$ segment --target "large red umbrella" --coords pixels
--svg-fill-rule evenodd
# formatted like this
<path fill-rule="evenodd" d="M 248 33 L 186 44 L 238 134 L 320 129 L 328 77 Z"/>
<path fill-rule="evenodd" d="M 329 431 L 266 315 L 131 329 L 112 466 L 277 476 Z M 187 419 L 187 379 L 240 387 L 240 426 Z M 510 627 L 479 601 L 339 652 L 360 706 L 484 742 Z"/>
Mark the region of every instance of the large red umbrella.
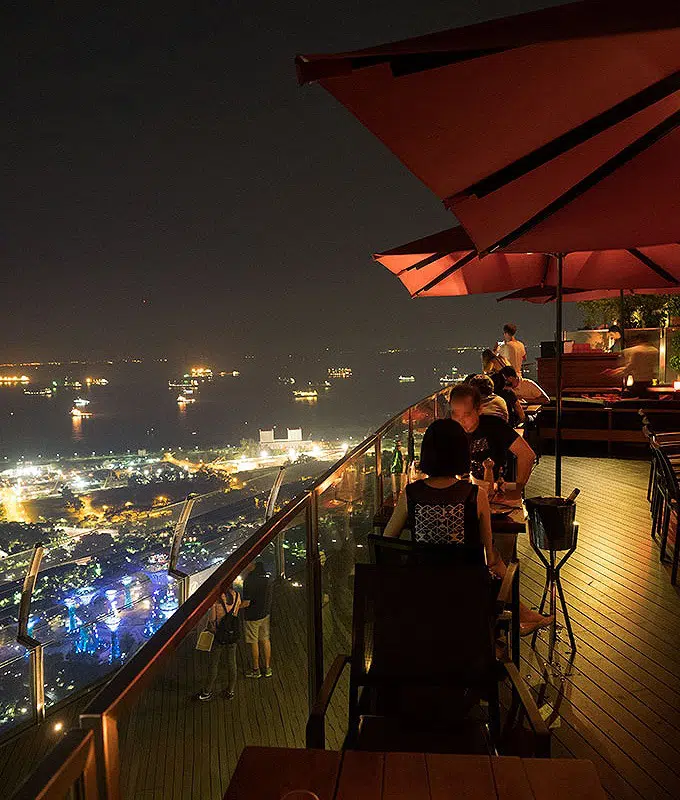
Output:
<path fill-rule="evenodd" d="M 481 252 L 498 246 L 523 252 L 565 252 L 638 246 L 680 241 L 680 33 L 678 0 L 590 0 L 348 53 L 297 56 L 299 82 L 318 81 L 343 104 L 455 213 Z"/>
<path fill-rule="evenodd" d="M 480 293 L 522 291 L 552 287 L 556 292 L 558 260 L 540 252 L 517 253 L 498 250 L 483 257 L 479 256 L 472 242 L 462 227 L 457 226 L 375 255 L 375 259 L 398 277 L 413 297 L 438 296 L 455 296 Z M 621 289 L 643 292 L 663 292 L 680 286 L 680 243 L 625 249 L 579 251 L 563 255 L 562 264 L 564 293 L 569 295 L 586 291 L 611 291 L 615 297 Z"/>

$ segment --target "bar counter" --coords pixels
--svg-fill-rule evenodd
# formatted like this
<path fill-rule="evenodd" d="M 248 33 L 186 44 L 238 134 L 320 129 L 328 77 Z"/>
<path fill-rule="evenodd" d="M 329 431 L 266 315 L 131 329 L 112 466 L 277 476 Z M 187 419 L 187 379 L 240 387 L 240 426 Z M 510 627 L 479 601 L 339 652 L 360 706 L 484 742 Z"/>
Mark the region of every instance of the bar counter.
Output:
<path fill-rule="evenodd" d="M 598 351 L 564 354 L 562 364 L 563 390 L 585 389 L 591 391 L 597 389 L 612 389 L 621 387 L 621 376 L 608 374 L 608 370 L 614 369 L 622 364 L 622 357 L 620 353 L 606 353 Z M 537 379 L 540 386 L 551 396 L 555 395 L 556 384 L 555 380 L 556 358 L 537 358 Z"/>

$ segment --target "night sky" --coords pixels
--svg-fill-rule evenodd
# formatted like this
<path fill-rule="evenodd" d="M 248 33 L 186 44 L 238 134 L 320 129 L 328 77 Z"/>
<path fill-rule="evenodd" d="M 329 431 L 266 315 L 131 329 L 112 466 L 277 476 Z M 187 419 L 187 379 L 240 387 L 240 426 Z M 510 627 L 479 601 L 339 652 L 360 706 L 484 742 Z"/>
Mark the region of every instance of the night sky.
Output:
<path fill-rule="evenodd" d="M 370 254 L 448 226 L 453 221 L 437 199 L 320 86 L 297 87 L 293 61 L 294 53 L 346 50 L 551 5 L 547 0 L 399 0 L 368 2 L 230 0 L 189 4 L 120 3 L 125 10 L 103 10 L 94 3 L 15 4 L 5 9 L 0 57 L 5 88 L 3 138 L 0 361 L 60 357 L 206 357 L 223 363 L 247 353 L 310 352 L 323 347 L 338 349 L 438 346 L 493 341 L 502 322 L 514 318 L 527 341 L 551 337 L 553 310 L 520 303 L 499 305 L 491 297 L 411 300 L 396 279 L 370 259 Z"/>

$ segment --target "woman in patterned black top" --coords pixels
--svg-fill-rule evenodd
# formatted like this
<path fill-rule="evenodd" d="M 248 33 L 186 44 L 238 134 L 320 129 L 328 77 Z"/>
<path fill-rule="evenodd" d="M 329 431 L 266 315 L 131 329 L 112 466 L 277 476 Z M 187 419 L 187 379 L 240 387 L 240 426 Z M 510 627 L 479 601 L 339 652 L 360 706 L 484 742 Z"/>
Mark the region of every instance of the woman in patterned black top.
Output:
<path fill-rule="evenodd" d="M 489 500 L 485 489 L 471 484 L 458 476 L 468 476 L 470 469 L 470 456 L 468 439 L 462 427 L 451 419 L 439 419 L 428 427 L 421 446 L 420 470 L 429 477 L 408 485 L 400 497 L 383 535 L 397 538 L 405 526 L 411 530 L 414 541 L 439 545 L 446 544 L 465 547 L 472 554 L 478 550 L 480 559 L 485 555 L 490 569 L 501 577 L 505 572 L 505 566 L 493 549 Z"/>
<path fill-rule="evenodd" d="M 400 496 L 392 516 L 385 529 L 384 536 L 397 538 L 405 527 L 411 530 L 414 541 L 439 545 L 446 544 L 467 548 L 475 558 L 474 550 L 483 551 L 490 571 L 502 579 L 507 567 L 493 548 L 489 502 L 486 490 L 460 478 L 470 473 L 470 449 L 467 435 L 460 424 L 450 419 L 439 419 L 428 427 L 421 446 L 420 470 L 429 477 L 408 485 Z M 520 633 L 525 636 L 551 624 L 553 617 L 540 615 L 520 602 Z"/>

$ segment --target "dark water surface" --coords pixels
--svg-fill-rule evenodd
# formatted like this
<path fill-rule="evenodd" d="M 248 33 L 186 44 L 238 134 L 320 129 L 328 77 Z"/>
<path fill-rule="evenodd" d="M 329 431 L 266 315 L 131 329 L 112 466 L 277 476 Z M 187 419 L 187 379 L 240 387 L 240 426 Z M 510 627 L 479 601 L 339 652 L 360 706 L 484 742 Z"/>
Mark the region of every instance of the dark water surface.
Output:
<path fill-rule="evenodd" d="M 24 395 L 22 387 L 0 387 L 0 458 L 11 461 L 22 456 L 28 459 L 130 450 L 219 446 L 239 443 L 242 438 L 258 439 L 259 428 L 277 427 L 277 437 L 286 437 L 286 428 L 302 427 L 305 438 L 363 437 L 394 413 L 439 387 L 438 377 L 455 365 L 463 372 L 478 370 L 479 354 L 431 351 L 319 359 L 282 358 L 272 361 L 251 359 L 235 365 L 213 365 L 213 369 L 239 369 L 240 377 L 219 377 L 200 387 L 196 403 L 182 407 L 177 404 L 178 389 L 169 390 L 167 380 L 180 376 L 189 366 L 150 361 L 140 363 L 68 364 L 42 367 L 0 368 L 3 374 L 23 373 L 30 376 L 32 389 L 70 378 L 83 381 L 86 376 L 107 378 L 108 386 L 79 390 L 60 387 L 52 398 Z M 318 383 L 327 378 L 327 367 L 348 365 L 353 368 L 353 378 L 334 381 L 330 392 L 320 391 L 317 403 L 294 400 L 291 387 L 278 382 L 278 377 L 296 377 L 296 388 L 304 388 L 308 381 Z M 92 417 L 75 421 L 69 413 L 77 396 L 89 398 Z M 399 375 L 415 375 L 415 383 L 399 383 Z"/>

